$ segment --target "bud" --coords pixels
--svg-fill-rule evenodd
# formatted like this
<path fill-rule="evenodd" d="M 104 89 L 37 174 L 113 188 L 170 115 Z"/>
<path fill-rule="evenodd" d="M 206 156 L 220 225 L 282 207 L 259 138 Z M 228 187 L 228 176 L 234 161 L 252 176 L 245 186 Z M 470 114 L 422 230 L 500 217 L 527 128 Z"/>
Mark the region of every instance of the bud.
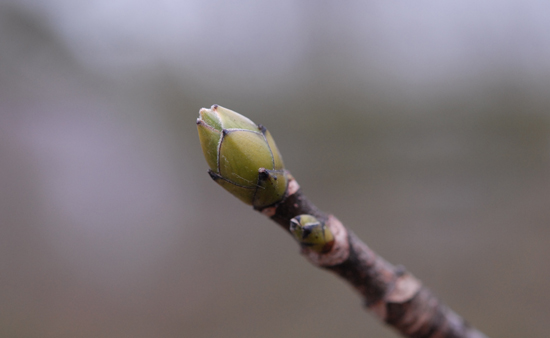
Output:
<path fill-rule="evenodd" d="M 197 123 L 199 138 L 205 158 L 210 168 L 209 173 L 212 179 L 228 191 L 246 203 L 252 205 L 257 209 L 262 209 L 278 202 L 284 197 L 288 182 L 281 156 L 270 133 L 262 126 L 235 112 L 214 104 L 210 109 L 202 108 Z"/>
<path fill-rule="evenodd" d="M 330 229 L 324 223 L 319 221 L 313 216 L 307 214 L 303 214 L 293 218 L 290 221 L 290 225 L 289 230 L 303 247 L 307 247 L 316 252 L 323 253 L 330 251 L 334 243 L 334 237 Z"/>

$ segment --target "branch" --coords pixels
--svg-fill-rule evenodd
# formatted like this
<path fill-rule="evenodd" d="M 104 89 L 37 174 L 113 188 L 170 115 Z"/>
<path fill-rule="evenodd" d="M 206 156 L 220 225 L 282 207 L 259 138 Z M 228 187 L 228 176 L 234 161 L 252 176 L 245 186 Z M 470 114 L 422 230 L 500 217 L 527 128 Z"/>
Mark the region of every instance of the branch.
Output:
<path fill-rule="evenodd" d="M 273 139 L 266 128 L 233 111 L 214 105 L 209 109 L 201 108 L 197 126 L 204 155 L 210 168 L 209 173 L 213 180 L 239 199 L 266 215 L 293 234 L 302 247 L 302 254 L 314 265 L 334 272 L 352 285 L 363 298 L 365 306 L 384 322 L 393 327 L 407 337 L 416 338 L 482 338 L 487 337 L 472 327 L 454 312 L 445 306 L 417 279 L 402 267 L 395 267 L 376 254 L 354 234 L 343 226 L 337 218 L 320 210 L 303 195 L 297 182 L 284 167 L 283 161 Z"/>
<path fill-rule="evenodd" d="M 338 219 L 321 211 L 302 193 L 297 182 L 289 174 L 290 180 L 285 198 L 275 206 L 258 210 L 288 231 L 291 219 L 299 215 L 306 214 L 312 215 L 320 221 L 325 222 L 334 235 L 335 240 L 331 250 L 325 253 L 320 253 L 303 246 L 302 253 L 313 265 L 332 271 L 352 285 L 363 298 L 366 308 L 374 313 L 378 318 L 396 329 L 405 337 L 482 338 L 486 336 L 471 326 L 457 314 L 443 304 L 417 279 L 402 267 L 390 264 L 372 250 L 353 233 L 344 227 Z"/>

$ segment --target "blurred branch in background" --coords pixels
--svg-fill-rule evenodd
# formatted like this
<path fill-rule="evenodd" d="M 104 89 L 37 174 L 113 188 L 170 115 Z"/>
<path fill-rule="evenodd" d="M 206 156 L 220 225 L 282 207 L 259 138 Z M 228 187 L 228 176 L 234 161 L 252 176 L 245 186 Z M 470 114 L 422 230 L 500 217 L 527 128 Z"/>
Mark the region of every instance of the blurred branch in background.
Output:
<path fill-rule="evenodd" d="M 297 262 L 289 239 L 236 201 L 231 205 L 206 176 L 193 124 L 197 109 L 213 102 L 254 114 L 256 121 L 269 126 L 301 186 L 320 207 L 340 216 L 344 224 L 365 224 L 351 229 L 390 261 L 401 263 L 429 282 L 429 287 L 488 334 L 495 337 L 544 336 L 550 329 L 547 317 L 550 243 L 550 114 L 550 24 L 547 3 L 532 0 L 523 2 L 393 3 L 380 2 L 307 4 L 294 1 L 224 3 L 220 1 L 129 1 L 3 0 L 0 11 L 0 336 L 55 337 L 184 336 L 197 337 L 307 337 L 356 336 L 358 332 L 378 337 L 396 337 L 392 331 L 380 328 L 356 310 L 355 300 L 343 283 L 319 278 L 322 273 Z M 301 282 L 313 286 L 306 291 L 295 292 Z M 333 292 L 326 300 L 314 296 L 326 290 Z M 220 213 L 208 212 L 214 204 Z M 333 311 L 322 311 L 329 303 Z"/>

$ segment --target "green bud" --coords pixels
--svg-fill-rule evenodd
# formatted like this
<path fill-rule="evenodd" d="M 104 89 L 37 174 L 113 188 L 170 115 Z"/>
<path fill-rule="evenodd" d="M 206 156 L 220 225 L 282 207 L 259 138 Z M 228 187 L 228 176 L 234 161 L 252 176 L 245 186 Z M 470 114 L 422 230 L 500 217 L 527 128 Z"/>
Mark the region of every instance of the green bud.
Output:
<path fill-rule="evenodd" d="M 225 189 L 246 203 L 252 205 L 257 209 L 262 209 L 278 202 L 284 197 L 288 182 L 281 156 L 270 133 L 262 126 L 257 125 L 249 119 L 235 112 L 214 104 L 210 109 L 202 108 L 197 123 L 199 138 L 205 158 L 210 168 L 209 173 L 212 178 Z"/>
<path fill-rule="evenodd" d="M 334 243 L 334 237 L 330 229 L 324 223 L 319 221 L 313 216 L 307 214 L 303 214 L 293 218 L 290 221 L 290 231 L 302 246 L 309 248 L 314 251 L 321 253 L 325 253 L 331 250 Z"/>

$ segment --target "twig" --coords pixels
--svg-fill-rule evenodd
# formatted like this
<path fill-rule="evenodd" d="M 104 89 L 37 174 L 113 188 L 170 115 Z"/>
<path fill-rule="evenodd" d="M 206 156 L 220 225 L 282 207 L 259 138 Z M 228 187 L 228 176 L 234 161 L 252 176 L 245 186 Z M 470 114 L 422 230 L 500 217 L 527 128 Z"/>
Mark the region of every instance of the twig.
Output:
<path fill-rule="evenodd" d="M 303 195 L 297 182 L 284 167 L 282 158 L 271 135 L 266 128 L 231 110 L 215 105 L 209 109 L 201 108 L 197 122 L 199 137 L 205 158 L 210 168 L 209 173 L 212 179 L 232 194 L 272 219 L 294 235 L 302 247 L 302 253 L 314 265 L 332 271 L 350 283 L 363 297 L 365 306 L 387 324 L 394 327 L 406 337 L 424 338 L 481 338 L 485 336 L 465 322 L 462 318 L 445 306 L 417 279 L 402 267 L 395 267 L 380 257 L 350 231 L 346 229 L 338 219 L 321 211 Z"/>
<path fill-rule="evenodd" d="M 400 266 L 393 266 L 375 253 L 353 233 L 344 227 L 338 219 L 321 211 L 302 193 L 296 180 L 287 172 L 289 182 L 285 196 L 282 201 L 274 206 L 256 209 L 272 219 L 289 232 L 290 219 L 302 214 L 312 215 L 329 227 L 336 239 L 330 252 L 322 253 L 303 247 L 302 254 L 314 265 L 332 271 L 351 284 L 363 298 L 365 306 L 384 322 L 398 330 L 404 337 L 425 338 L 487 338 L 484 334 L 472 327 L 463 319 L 434 296 L 432 292 L 410 273 Z"/>

